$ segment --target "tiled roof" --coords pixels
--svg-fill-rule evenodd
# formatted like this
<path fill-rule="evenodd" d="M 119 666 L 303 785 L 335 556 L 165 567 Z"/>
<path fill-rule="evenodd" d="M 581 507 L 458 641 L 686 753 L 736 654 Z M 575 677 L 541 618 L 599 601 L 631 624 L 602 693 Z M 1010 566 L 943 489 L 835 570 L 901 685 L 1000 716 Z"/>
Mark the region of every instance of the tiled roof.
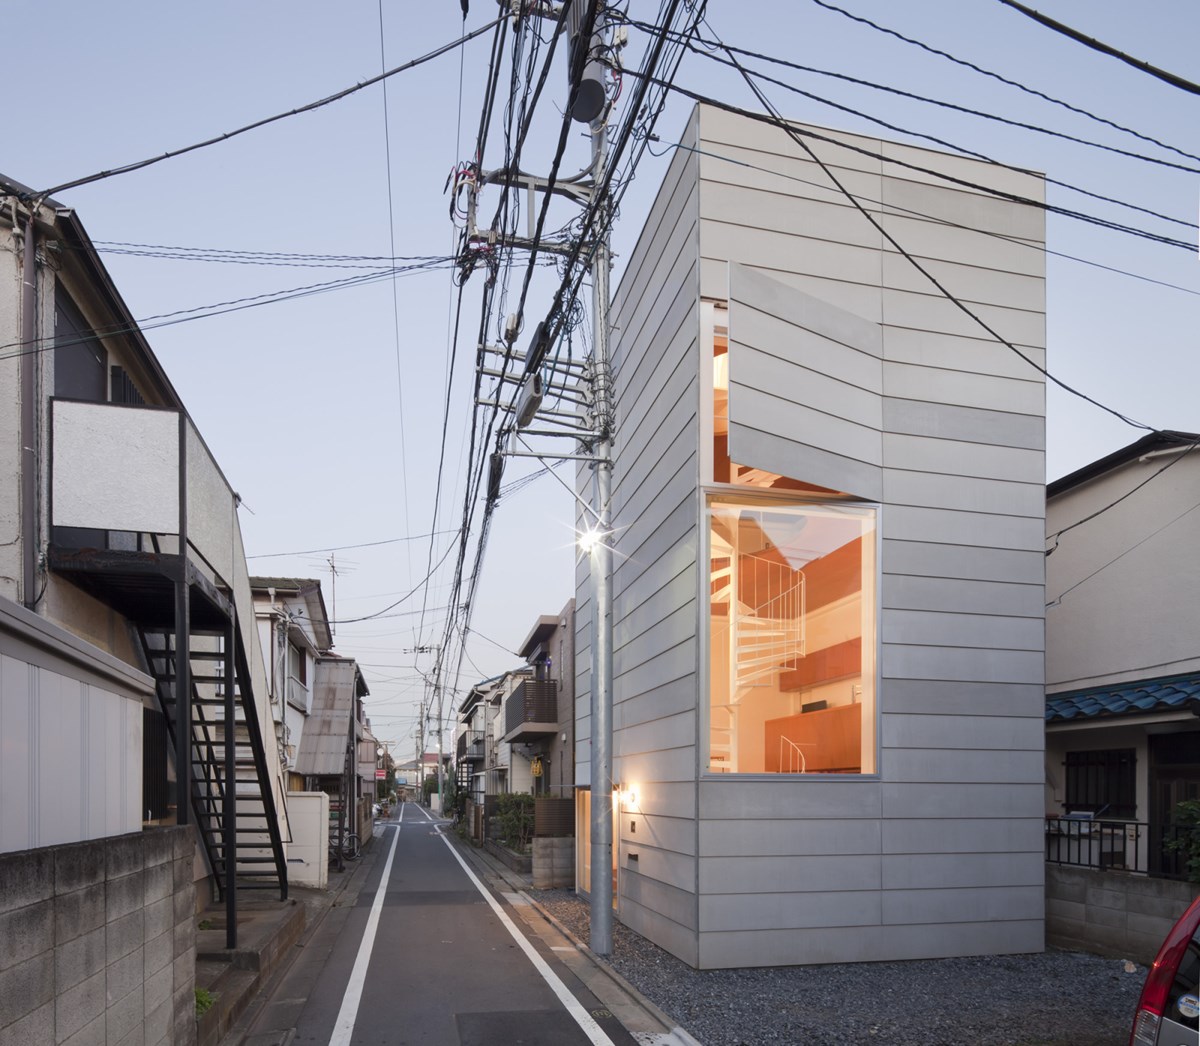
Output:
<path fill-rule="evenodd" d="M 1111 686 L 1094 687 L 1047 695 L 1045 717 L 1047 723 L 1105 717 L 1111 717 L 1163 711 L 1186 711 L 1191 702 L 1200 702 L 1200 672 Z"/>

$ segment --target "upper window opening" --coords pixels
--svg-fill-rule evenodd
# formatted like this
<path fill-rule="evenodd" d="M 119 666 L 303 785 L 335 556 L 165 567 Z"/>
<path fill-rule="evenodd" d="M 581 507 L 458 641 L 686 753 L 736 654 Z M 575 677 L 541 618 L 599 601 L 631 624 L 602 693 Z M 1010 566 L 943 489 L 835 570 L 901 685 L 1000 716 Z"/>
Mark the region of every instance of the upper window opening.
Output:
<path fill-rule="evenodd" d="M 707 500 L 709 612 L 709 697 L 708 770 L 717 773 L 874 773 L 876 768 L 876 508 L 797 479 L 732 461 L 728 454 L 730 361 L 726 307 L 713 307 L 712 482 L 726 486 Z M 818 500 L 821 494 L 832 494 L 836 500 Z"/>

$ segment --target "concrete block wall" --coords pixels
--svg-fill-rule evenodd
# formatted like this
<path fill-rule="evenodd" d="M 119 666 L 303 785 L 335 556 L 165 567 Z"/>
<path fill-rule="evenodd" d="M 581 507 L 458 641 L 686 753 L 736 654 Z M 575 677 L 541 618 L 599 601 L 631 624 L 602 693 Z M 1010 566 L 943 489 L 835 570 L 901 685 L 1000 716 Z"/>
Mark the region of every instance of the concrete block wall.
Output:
<path fill-rule="evenodd" d="M 1116 873 L 1046 864 L 1046 941 L 1050 946 L 1091 952 L 1135 961 L 1148 965 L 1152 963 L 1167 932 L 1200 890 L 1195 884 Z"/>
<path fill-rule="evenodd" d="M 191 1046 L 195 1041 L 195 888 L 192 874 L 194 846 L 190 827 L 165 829 L 0 855 L 0 1009 L 0 1046 Z"/>
<path fill-rule="evenodd" d="M 538 889 L 563 888 L 573 888 L 575 884 L 575 839 L 571 837 L 536 837 L 533 840 L 532 865 L 533 886 Z"/>

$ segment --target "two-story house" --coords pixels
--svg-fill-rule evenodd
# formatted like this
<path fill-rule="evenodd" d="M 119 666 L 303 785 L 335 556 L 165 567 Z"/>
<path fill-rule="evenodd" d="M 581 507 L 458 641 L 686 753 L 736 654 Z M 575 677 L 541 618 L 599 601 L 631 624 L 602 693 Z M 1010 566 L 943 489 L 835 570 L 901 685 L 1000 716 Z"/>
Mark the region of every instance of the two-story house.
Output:
<path fill-rule="evenodd" d="M 267 662 L 267 675 L 276 742 L 289 790 L 303 789 L 303 777 L 294 769 L 305 722 L 312 711 L 312 690 L 317 657 L 332 648 L 332 634 L 319 580 L 271 577 L 251 577 L 251 583 L 260 644 Z"/>
<path fill-rule="evenodd" d="M 230 947 L 237 937 L 237 894 L 248 885 L 268 886 L 287 897 L 286 816 L 283 781 L 233 491 L 108 274 L 76 212 L 0 177 L 0 235 L 8 268 L 0 296 L 0 408 L 0 850 L 8 890 L 0 904 L 41 926 L 66 889 L 75 915 L 57 916 L 58 934 L 26 938 L 12 982 L 38 985 L 5 1009 L 17 1022 L 0 1033 L 21 1042 L 21 1020 L 55 1021 L 53 999 L 119 964 L 107 996 L 101 987 L 88 1026 L 103 1036 L 108 1014 L 154 1041 L 195 1026 L 186 933 L 194 902 L 224 897 Z M 88 961 L 59 962 L 64 948 Z"/>
<path fill-rule="evenodd" d="M 1192 829 L 1177 826 L 1176 804 L 1200 798 L 1200 640 L 1194 623 L 1200 618 L 1200 566 L 1190 552 L 1200 538 L 1200 435 L 1188 432 L 1154 432 L 1047 485 L 1045 771 L 1048 932 L 1055 941 L 1152 959 L 1161 938 L 1195 890 L 1161 880 L 1186 878 L 1186 857 L 1171 845 L 1190 836 Z"/>

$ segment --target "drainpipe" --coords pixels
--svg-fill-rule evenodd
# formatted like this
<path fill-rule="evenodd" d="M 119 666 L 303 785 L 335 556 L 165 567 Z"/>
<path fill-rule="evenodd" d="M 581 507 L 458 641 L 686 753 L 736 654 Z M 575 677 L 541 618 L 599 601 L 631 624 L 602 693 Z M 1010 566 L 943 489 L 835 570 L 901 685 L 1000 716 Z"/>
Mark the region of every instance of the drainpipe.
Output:
<path fill-rule="evenodd" d="M 38 547 L 40 543 L 36 505 L 37 501 L 38 476 L 36 382 L 39 354 L 36 350 L 36 241 L 34 211 L 32 206 L 24 229 L 23 246 L 21 355 L 20 360 L 21 409 L 20 421 L 21 457 L 21 521 L 23 566 L 22 583 L 22 600 L 25 607 L 32 610 L 36 602 L 35 592 Z M 14 202 L 14 225 L 16 218 L 16 206 Z"/>

